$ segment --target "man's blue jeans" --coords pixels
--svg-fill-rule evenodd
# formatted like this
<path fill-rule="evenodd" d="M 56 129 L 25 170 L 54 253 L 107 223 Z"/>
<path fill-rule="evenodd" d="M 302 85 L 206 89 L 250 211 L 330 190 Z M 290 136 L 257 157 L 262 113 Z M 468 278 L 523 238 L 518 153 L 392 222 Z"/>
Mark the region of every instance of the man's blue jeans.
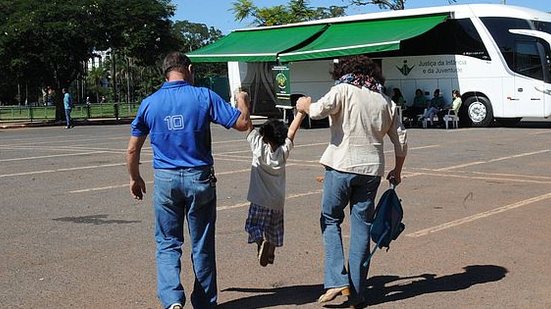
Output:
<path fill-rule="evenodd" d="M 66 125 L 68 128 L 72 126 L 71 119 L 71 115 L 70 117 L 71 111 L 71 109 L 65 109 Z"/>
<path fill-rule="evenodd" d="M 156 256 L 157 266 L 158 296 L 164 308 L 168 308 L 171 304 L 178 303 L 185 304 L 185 297 L 184 290 L 180 280 L 182 245 L 184 241 L 183 231 L 184 219 L 187 219 L 191 248 L 192 262 L 195 275 L 195 283 L 191 297 L 191 301 L 194 308 L 211 308 L 216 306 L 217 296 L 215 247 L 216 193 L 214 170 L 210 167 L 199 167 L 170 170 L 155 169 L 153 202 L 155 213 L 155 236 L 157 247 Z"/>
<path fill-rule="evenodd" d="M 350 285 L 353 296 L 362 298 L 366 287 L 367 275 L 369 266 L 365 267 L 363 265 L 369 255 L 370 243 L 370 229 L 373 218 L 375 205 L 374 201 L 381 177 L 340 172 L 326 167 L 322 200 L 322 206 L 320 222 L 323 237 L 325 258 L 324 279 L 324 287 L 328 289 Z M 345 218 L 344 210 L 350 203 L 350 239 L 348 265 L 348 272 L 346 268 L 341 230 L 341 224 Z"/>

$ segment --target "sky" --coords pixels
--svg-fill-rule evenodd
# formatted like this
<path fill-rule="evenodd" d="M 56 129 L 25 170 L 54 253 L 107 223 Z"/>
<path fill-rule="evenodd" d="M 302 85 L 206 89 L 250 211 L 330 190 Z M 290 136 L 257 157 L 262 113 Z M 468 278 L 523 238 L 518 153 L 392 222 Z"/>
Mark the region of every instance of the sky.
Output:
<path fill-rule="evenodd" d="M 222 31 L 223 34 L 227 34 L 234 29 L 251 27 L 252 20 L 245 20 L 242 22 L 235 21 L 233 14 L 230 10 L 234 0 L 172 0 L 172 3 L 176 5 L 176 11 L 173 20 L 186 20 L 196 23 L 202 23 L 208 26 L 212 26 Z M 526 7 L 548 12 L 551 11 L 551 6 L 548 0 L 505 0 L 506 5 L 513 5 Z M 406 3 L 406 8 L 417 8 L 435 6 L 442 6 L 449 5 L 448 0 L 408 0 Z M 347 15 L 354 15 L 381 11 L 376 5 L 355 6 L 347 10 Z M 327 7 L 332 5 L 341 6 L 345 5 L 349 1 L 343 0 L 310 0 L 310 6 L 315 7 Z M 253 0 L 254 4 L 259 7 L 268 7 L 288 4 L 290 0 Z M 457 0 L 455 4 L 490 3 L 496 4 L 503 3 L 504 0 Z"/>

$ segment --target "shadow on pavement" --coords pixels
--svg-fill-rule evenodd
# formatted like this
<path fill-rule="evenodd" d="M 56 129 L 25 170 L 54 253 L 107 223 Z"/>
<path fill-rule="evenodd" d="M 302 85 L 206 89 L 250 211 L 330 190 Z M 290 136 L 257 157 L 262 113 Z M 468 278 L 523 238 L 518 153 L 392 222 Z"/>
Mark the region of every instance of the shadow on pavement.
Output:
<path fill-rule="evenodd" d="M 477 284 L 481 284 L 498 281 L 504 278 L 508 272 L 506 268 L 494 265 L 472 265 L 464 267 L 465 272 L 438 277 L 436 274 L 422 274 L 418 276 L 407 277 L 391 276 L 377 276 L 373 277 L 368 280 L 368 288 L 364 296 L 366 300 L 366 305 L 373 305 L 401 300 L 418 296 L 423 294 L 454 291 L 467 289 Z M 345 303 L 337 305 L 326 305 L 325 308 L 347 308 Z M 405 284 L 396 283 L 390 286 L 387 284 L 402 280 L 412 280 L 419 279 Z"/>
<path fill-rule="evenodd" d="M 68 222 L 86 224 L 100 225 L 107 224 L 121 224 L 138 223 L 142 221 L 122 220 L 105 220 L 109 215 L 89 215 L 91 216 L 69 217 L 55 218 L 51 220 L 57 221 Z"/>
<path fill-rule="evenodd" d="M 464 267 L 465 272 L 437 277 L 437 274 L 422 274 L 417 276 L 403 277 L 390 275 L 373 277 L 368 279 L 368 287 L 365 293 L 366 305 L 373 305 L 401 300 L 425 294 L 460 290 L 467 289 L 475 285 L 498 281 L 504 278 L 508 272 L 506 268 L 494 265 L 472 265 Z M 271 289 L 253 288 L 229 288 L 221 291 L 227 291 L 251 293 L 257 293 L 261 294 L 229 301 L 218 306 L 223 309 L 242 308 L 265 308 L 288 305 L 302 305 L 316 302 L 317 297 L 323 293 L 323 285 L 307 285 L 280 287 Z M 340 304 L 326 304 L 325 308 L 348 308 L 347 302 Z M 389 286 L 390 283 L 405 280 L 412 281 L 406 284 L 396 283 Z"/>
<path fill-rule="evenodd" d="M 225 309 L 262 308 L 267 308 L 276 306 L 293 305 L 302 305 L 310 303 L 315 303 L 317 299 L 323 292 L 323 285 L 319 284 L 320 285 L 304 285 L 281 287 L 269 289 L 255 288 L 230 288 L 222 290 L 222 292 L 229 291 L 251 293 L 261 293 L 263 294 L 250 296 L 243 298 L 232 300 L 222 304 L 219 304 L 217 308 Z"/>

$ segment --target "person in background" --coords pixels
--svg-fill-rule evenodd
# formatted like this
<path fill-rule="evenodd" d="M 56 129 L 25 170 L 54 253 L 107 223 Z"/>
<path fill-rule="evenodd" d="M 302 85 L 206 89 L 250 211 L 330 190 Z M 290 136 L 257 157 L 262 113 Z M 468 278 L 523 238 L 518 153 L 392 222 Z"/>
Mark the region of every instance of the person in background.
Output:
<path fill-rule="evenodd" d="M 67 89 L 68 88 L 62 88 L 63 97 L 63 101 L 65 113 L 66 121 L 66 129 L 68 129 L 74 126 L 72 122 L 71 116 L 71 112 L 73 105 L 73 100 L 70 94 Z"/>
<path fill-rule="evenodd" d="M 337 83 L 318 102 L 312 103 L 310 97 L 303 97 L 297 100 L 297 110 L 305 112 L 313 119 L 331 118 L 330 124 L 331 140 L 320 160 L 325 169 L 320 221 L 324 247 L 324 285 L 326 292 L 318 298 L 318 303 L 326 303 L 341 295 L 347 295 L 350 307 L 361 308 L 365 306 L 364 292 L 367 287 L 367 279 L 369 265 L 365 263 L 369 255 L 370 241 L 370 227 L 373 220 L 375 204 L 375 196 L 384 172 L 384 136 L 388 135 L 394 146 L 395 158 L 394 167 L 388 174 L 387 179 L 397 185 L 401 182 L 401 173 L 407 151 L 407 141 L 406 132 L 401 121 L 396 104 L 381 92 L 383 80 L 380 69 L 371 59 L 364 55 L 340 58 L 332 74 Z M 345 208 L 350 205 L 350 241 L 347 260 L 345 257 L 341 231 L 341 225 L 345 217 Z"/>
<path fill-rule="evenodd" d="M 294 138 L 305 116 L 304 112 L 297 112 L 288 129 L 282 121 L 274 119 L 266 122 L 257 130 L 250 126 L 247 138 L 253 155 L 248 196 L 248 200 L 251 202 L 246 222 L 245 229 L 248 233 L 248 243 L 257 243 L 257 257 L 261 266 L 273 264 L 275 256 L 275 248 L 283 246 L 284 226 L 284 211 L 286 175 L 285 170 L 286 161 L 293 146 Z"/>
<path fill-rule="evenodd" d="M 131 125 L 131 137 L 128 144 L 127 155 L 127 165 L 130 178 L 130 192 L 135 199 L 141 200 L 146 191 L 146 185 L 139 172 L 140 151 L 149 134 L 153 153 L 154 183 L 154 191 L 152 199 L 155 216 L 155 228 L 157 275 L 157 293 L 163 308 L 182 309 L 186 300 L 184 290 L 180 278 L 184 220 L 187 220 L 191 249 L 191 256 L 195 280 L 191 301 L 193 308 L 200 309 L 216 308 L 217 302 L 216 260 L 215 255 L 216 189 L 216 180 L 213 165 L 210 124 L 214 123 L 241 131 L 247 130 L 250 125 L 248 93 L 242 92 L 237 93 L 237 108 L 233 107 L 214 92 L 206 88 L 193 86 L 194 72 L 190 58 L 179 52 L 171 52 L 164 58 L 163 69 L 166 81 L 159 90 L 143 100 L 136 116 Z"/>
<path fill-rule="evenodd" d="M 451 109 L 454 111 L 455 115 L 458 115 L 460 107 L 461 107 L 462 103 L 461 92 L 460 94 L 459 90 L 454 90 L 453 89 L 452 94 L 453 99 Z"/>
<path fill-rule="evenodd" d="M 403 109 L 405 109 L 405 101 L 399 88 L 393 88 L 391 100 L 398 106 Z"/>
<path fill-rule="evenodd" d="M 442 128 L 445 124 L 444 123 L 444 118 L 448 113 L 451 109 L 452 110 L 454 115 L 458 115 L 459 114 L 459 110 L 462 104 L 462 102 L 461 95 L 459 91 L 454 89 L 452 92 L 452 104 L 445 109 L 442 110 L 437 113 L 439 120 L 439 124 Z"/>
<path fill-rule="evenodd" d="M 440 96 L 440 89 L 435 89 L 433 96 L 433 98 L 431 99 L 429 107 L 422 117 L 427 120 L 433 119 L 434 115 L 435 115 L 446 107 L 445 104 L 444 98 Z M 441 117 L 439 117 L 440 122 L 441 121 Z"/>
<path fill-rule="evenodd" d="M 413 126 L 417 125 L 418 117 L 417 115 L 423 115 L 428 104 L 427 103 L 428 101 L 423 92 L 420 88 L 415 91 L 415 97 L 414 97 L 412 105 L 407 107 L 407 109 L 403 112 L 404 116 L 410 119 Z"/>

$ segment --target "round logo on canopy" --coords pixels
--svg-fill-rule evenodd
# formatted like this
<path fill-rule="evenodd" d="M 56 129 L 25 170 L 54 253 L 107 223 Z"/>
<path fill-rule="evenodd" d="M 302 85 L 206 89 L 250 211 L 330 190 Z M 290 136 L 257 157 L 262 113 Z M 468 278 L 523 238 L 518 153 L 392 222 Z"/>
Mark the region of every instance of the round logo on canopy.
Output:
<path fill-rule="evenodd" d="M 287 77 L 282 73 L 278 73 L 276 76 L 275 81 L 276 79 L 277 84 L 280 89 L 285 89 L 286 87 L 287 81 Z"/>

